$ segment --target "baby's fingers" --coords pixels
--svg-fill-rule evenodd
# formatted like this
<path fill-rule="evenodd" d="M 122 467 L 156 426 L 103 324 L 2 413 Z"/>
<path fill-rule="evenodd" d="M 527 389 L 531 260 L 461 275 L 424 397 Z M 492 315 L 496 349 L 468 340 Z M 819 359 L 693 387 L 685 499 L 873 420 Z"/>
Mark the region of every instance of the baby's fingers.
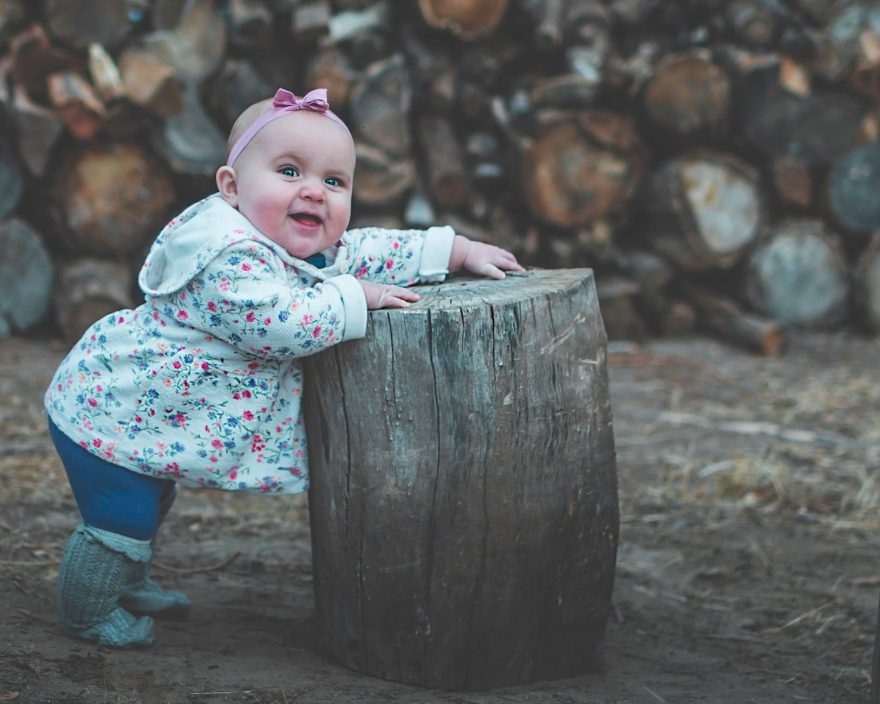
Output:
<path fill-rule="evenodd" d="M 491 262 L 487 261 L 480 266 L 479 274 L 480 274 L 489 278 L 498 279 L 504 279 L 505 275 L 501 269 Z"/>
<path fill-rule="evenodd" d="M 388 286 L 381 294 L 377 306 L 379 308 L 403 308 L 408 307 L 411 303 L 419 300 L 419 295 L 415 292 L 405 288 L 393 286 Z"/>

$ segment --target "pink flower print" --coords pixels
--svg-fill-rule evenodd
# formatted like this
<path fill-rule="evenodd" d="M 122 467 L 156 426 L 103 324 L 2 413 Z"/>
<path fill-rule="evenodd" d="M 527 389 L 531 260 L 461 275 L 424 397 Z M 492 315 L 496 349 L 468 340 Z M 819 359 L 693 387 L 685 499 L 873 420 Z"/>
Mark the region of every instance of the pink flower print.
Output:
<path fill-rule="evenodd" d="M 238 400 L 241 398 L 241 394 L 239 392 L 235 392 L 234 394 L 233 392 L 233 398 L 234 400 Z"/>
<path fill-rule="evenodd" d="M 91 397 L 87 399 L 88 404 L 92 407 L 96 407 L 98 404 L 97 405 L 97 400 Z"/>
<path fill-rule="evenodd" d="M 212 312 L 216 312 L 217 310 L 217 306 L 215 302 L 211 301 L 207 304 L 207 308 Z"/>
<path fill-rule="evenodd" d="M 182 365 L 181 365 L 180 361 L 175 360 L 173 363 L 173 367 L 176 369 L 180 369 Z"/>
<path fill-rule="evenodd" d="M 400 245 L 399 241 L 394 241 L 392 245 L 393 249 L 398 250 L 400 246 Z"/>
<path fill-rule="evenodd" d="M 319 336 L 322 329 L 321 326 L 317 326 L 313 329 L 312 334 L 313 338 L 317 338 Z"/>
<path fill-rule="evenodd" d="M 181 320 L 186 320 L 188 319 L 188 315 L 185 310 L 181 310 L 177 313 L 176 317 Z"/>
<path fill-rule="evenodd" d="M 394 263 L 393 260 L 389 259 L 385 262 L 385 265 L 386 269 L 390 269 L 393 268 Z"/>
<path fill-rule="evenodd" d="M 212 455 L 212 456 L 209 457 L 209 460 L 213 463 L 217 463 L 218 461 L 218 457 Z"/>
<path fill-rule="evenodd" d="M 307 325 L 313 321 L 313 316 L 309 314 L 305 314 L 302 319 L 302 324 Z"/>
<path fill-rule="evenodd" d="M 256 318 L 255 313 L 252 311 L 246 315 L 246 321 L 250 323 L 254 322 L 255 318 Z"/>
<path fill-rule="evenodd" d="M 140 416 L 135 416 L 135 419 L 137 423 L 139 423 L 143 422 L 143 418 Z"/>
<path fill-rule="evenodd" d="M 117 320 L 117 323 L 123 323 L 125 320 L 124 316 L 119 316 Z"/>
<path fill-rule="evenodd" d="M 264 320 L 264 324 L 266 325 L 270 325 L 271 323 L 271 319 L 270 317 L 266 317 Z"/>
<path fill-rule="evenodd" d="M 242 415 L 243 419 L 247 421 L 251 421 L 254 419 L 254 415 L 252 411 L 248 410 L 245 410 Z"/>
<path fill-rule="evenodd" d="M 99 438 L 97 438 L 92 440 L 92 446 L 96 448 L 100 448 L 102 444 L 102 440 Z"/>
<path fill-rule="evenodd" d="M 209 366 L 206 362 L 202 362 L 200 366 L 203 371 L 207 371 L 209 370 Z"/>
<path fill-rule="evenodd" d="M 248 262 L 243 262 L 240 268 L 244 271 L 250 271 L 252 267 L 251 266 Z"/>
<path fill-rule="evenodd" d="M 237 469 L 232 469 L 229 473 L 228 477 L 229 475 L 230 480 L 235 480 L 237 477 Z"/>
<path fill-rule="evenodd" d="M 222 449 L 223 445 L 223 444 L 219 439 L 215 439 L 211 441 L 211 446 L 216 449 Z"/>
<path fill-rule="evenodd" d="M 241 394 L 244 398 L 251 398 L 252 396 L 251 392 L 250 391 L 246 389 L 247 390 L 242 391 Z"/>

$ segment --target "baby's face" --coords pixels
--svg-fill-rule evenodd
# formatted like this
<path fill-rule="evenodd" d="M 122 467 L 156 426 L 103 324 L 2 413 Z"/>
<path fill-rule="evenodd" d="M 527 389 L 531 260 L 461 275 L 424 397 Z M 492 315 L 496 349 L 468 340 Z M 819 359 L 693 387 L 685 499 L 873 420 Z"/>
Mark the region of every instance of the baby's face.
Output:
<path fill-rule="evenodd" d="M 345 128 L 324 116 L 302 110 L 277 119 L 262 129 L 240 155 L 234 166 L 236 191 L 230 203 L 251 221 L 263 234 L 294 256 L 302 259 L 317 253 L 336 243 L 347 227 L 350 219 L 353 175 L 355 166 L 355 152 L 351 137 Z"/>

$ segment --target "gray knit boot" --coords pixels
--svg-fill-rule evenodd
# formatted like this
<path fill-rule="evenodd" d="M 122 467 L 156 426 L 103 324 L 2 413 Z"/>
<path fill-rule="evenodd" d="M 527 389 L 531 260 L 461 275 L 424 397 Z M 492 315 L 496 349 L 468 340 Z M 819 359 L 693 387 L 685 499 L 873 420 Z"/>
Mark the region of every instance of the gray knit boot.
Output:
<path fill-rule="evenodd" d="M 150 541 L 137 540 L 80 523 L 69 539 L 62 557 L 58 579 L 59 624 L 62 631 L 71 636 L 113 647 L 145 647 L 153 644 L 153 621 L 150 617 L 137 618 L 119 606 L 118 597 L 124 589 L 143 578 L 144 570 L 151 557 Z"/>
<path fill-rule="evenodd" d="M 171 620 L 182 620 L 187 618 L 191 607 L 191 603 L 187 595 L 181 592 L 164 590 L 157 582 L 152 579 L 151 566 L 149 561 L 145 567 L 143 580 L 125 589 L 120 597 L 119 602 L 126 610 L 138 615 L 148 615 L 155 618 Z M 172 485 L 171 491 L 164 493 L 160 500 L 157 527 L 157 534 L 160 527 L 176 498 L 176 488 Z M 156 538 L 154 537 L 151 546 L 154 550 Z"/>

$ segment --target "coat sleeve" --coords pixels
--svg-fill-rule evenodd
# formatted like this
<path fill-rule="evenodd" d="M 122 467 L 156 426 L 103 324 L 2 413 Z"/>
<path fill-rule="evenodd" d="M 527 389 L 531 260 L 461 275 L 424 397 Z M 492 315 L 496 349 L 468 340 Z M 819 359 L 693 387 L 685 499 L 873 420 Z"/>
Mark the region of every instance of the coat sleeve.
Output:
<path fill-rule="evenodd" d="M 337 261 L 340 268 L 356 277 L 379 283 L 407 286 L 413 284 L 443 281 L 448 273 L 448 267 L 455 232 L 450 226 L 430 228 L 426 230 L 401 230 L 372 227 L 350 230 L 343 235 L 342 244 Z"/>
<path fill-rule="evenodd" d="M 298 285 L 295 275 L 288 280 L 285 264 L 268 248 L 251 240 L 231 245 L 223 250 L 194 278 L 183 288 L 169 297 L 166 312 L 179 322 L 198 329 L 229 343 L 246 354 L 277 359 L 308 356 L 346 340 L 364 336 L 367 317 L 365 297 L 359 283 L 350 275 L 335 276 L 312 286 Z"/>

